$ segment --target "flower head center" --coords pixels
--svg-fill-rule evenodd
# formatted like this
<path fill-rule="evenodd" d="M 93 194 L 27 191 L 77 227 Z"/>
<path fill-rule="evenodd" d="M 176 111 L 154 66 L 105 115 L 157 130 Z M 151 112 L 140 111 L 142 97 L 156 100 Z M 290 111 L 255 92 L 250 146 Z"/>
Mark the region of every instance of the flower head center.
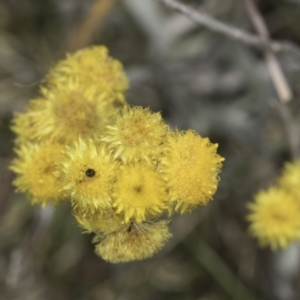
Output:
<path fill-rule="evenodd" d="M 141 185 L 136 186 L 134 187 L 134 191 L 137 193 L 142 193 L 143 191 L 143 189 Z"/>

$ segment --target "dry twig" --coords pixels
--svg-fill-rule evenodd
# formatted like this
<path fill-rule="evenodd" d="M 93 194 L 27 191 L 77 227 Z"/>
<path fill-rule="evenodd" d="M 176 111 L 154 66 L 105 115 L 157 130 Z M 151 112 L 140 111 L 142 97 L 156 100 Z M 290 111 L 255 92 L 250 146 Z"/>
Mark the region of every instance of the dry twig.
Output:
<path fill-rule="evenodd" d="M 300 58 L 300 48 L 296 45 L 290 42 L 274 41 L 268 41 L 258 36 L 254 35 L 230 25 L 228 25 L 215 19 L 212 17 L 192 8 L 181 3 L 176 0 L 156 0 L 175 10 L 176 10 L 187 16 L 190 19 L 204 26 L 213 31 L 220 33 L 251 46 L 262 49 L 268 49 L 275 53 L 283 52 L 287 52 L 296 55 Z"/>
<path fill-rule="evenodd" d="M 291 100 L 293 96 L 290 88 L 283 72 L 278 61 L 273 53 L 269 49 L 265 49 L 265 58 L 269 72 L 280 101 L 283 102 L 287 102 Z M 253 0 L 245 0 L 246 7 L 250 18 L 260 37 L 266 41 L 270 41 L 270 35 L 266 25 L 262 17 Z"/>
<path fill-rule="evenodd" d="M 281 103 L 274 99 L 272 103 L 273 107 L 278 111 L 280 117 L 283 124 L 286 135 L 287 142 L 289 146 L 291 154 L 293 158 L 298 158 L 298 149 L 299 143 L 298 132 L 295 127 L 289 110 L 285 103 L 291 100 L 293 95 L 291 90 L 278 62 L 274 54 L 270 50 L 266 49 L 265 52 L 265 57 L 270 74 L 274 85 Z M 252 22 L 260 36 L 265 40 L 268 41 L 270 40 L 270 35 L 268 31 L 267 27 L 264 21 L 253 0 L 245 0 L 246 7 Z"/>

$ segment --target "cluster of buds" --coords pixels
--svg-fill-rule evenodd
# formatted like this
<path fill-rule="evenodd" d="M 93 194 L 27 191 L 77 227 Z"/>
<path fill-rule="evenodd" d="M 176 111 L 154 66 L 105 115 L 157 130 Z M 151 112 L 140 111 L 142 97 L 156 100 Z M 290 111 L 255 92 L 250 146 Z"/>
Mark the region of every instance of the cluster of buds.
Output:
<path fill-rule="evenodd" d="M 48 74 L 40 89 L 40 98 L 31 101 L 25 113 L 17 114 L 13 120 L 12 128 L 16 135 L 16 156 L 10 168 L 17 174 L 14 184 L 19 191 L 26 193 L 32 203 L 45 204 L 57 204 L 63 201 L 71 201 L 73 214 L 80 225 L 85 231 L 95 233 L 96 253 L 104 259 L 113 263 L 142 259 L 149 257 L 161 249 L 171 235 L 168 226 L 170 217 L 176 212 L 182 213 L 190 211 L 198 206 L 207 204 L 212 198 L 217 188 L 223 158 L 217 154 L 217 144 L 213 144 L 207 139 L 190 130 L 184 132 L 170 129 L 163 121 L 160 114 L 140 107 L 129 106 L 125 100 L 124 94 L 128 86 L 128 81 L 121 64 L 117 61 L 109 57 L 105 47 L 99 46 L 78 51 L 57 64 Z"/>
<path fill-rule="evenodd" d="M 250 213 L 248 217 L 250 224 L 249 230 L 251 235 L 257 238 L 261 246 L 269 246 L 274 250 L 287 247 L 290 243 L 295 242 L 300 240 L 300 160 L 294 162 L 285 164 L 283 174 L 277 179 L 277 183 L 266 190 L 258 192 L 255 197 L 254 202 L 249 204 Z"/>

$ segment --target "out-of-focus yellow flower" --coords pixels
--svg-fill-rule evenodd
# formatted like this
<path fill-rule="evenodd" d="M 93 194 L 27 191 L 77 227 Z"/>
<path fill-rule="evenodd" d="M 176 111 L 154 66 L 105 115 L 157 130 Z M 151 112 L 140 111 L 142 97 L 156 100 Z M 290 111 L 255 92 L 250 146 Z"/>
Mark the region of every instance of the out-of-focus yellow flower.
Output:
<path fill-rule="evenodd" d="M 280 177 L 278 181 L 280 187 L 293 194 L 297 197 L 299 205 L 300 203 L 300 160 L 294 162 L 288 163 L 285 164 L 283 173 Z"/>
<path fill-rule="evenodd" d="M 292 195 L 283 189 L 273 187 L 267 190 L 259 192 L 256 196 L 254 203 L 249 204 L 250 213 L 248 219 L 250 222 L 249 232 L 258 239 L 261 246 L 269 246 L 274 250 L 280 247 L 286 247 L 292 242 L 300 239 L 300 211 L 298 203 Z"/>
<path fill-rule="evenodd" d="M 100 133 L 104 125 L 108 123 L 112 115 L 117 113 L 117 109 L 108 102 L 103 101 L 100 95 L 96 93 L 94 88 L 89 89 L 73 83 L 70 81 L 68 85 L 44 92 L 45 99 L 38 99 L 31 102 L 26 112 L 16 117 L 13 125 L 13 129 L 23 140 L 27 139 L 40 142 L 50 140 L 68 144 L 78 139 L 79 136 L 87 138 Z"/>
<path fill-rule="evenodd" d="M 126 75 L 124 72 L 122 64 L 118 61 L 109 57 L 107 48 L 103 46 L 95 46 L 80 50 L 72 54 L 67 55 L 65 59 L 61 61 L 53 68 L 49 72 L 45 79 L 46 87 L 51 89 L 59 85 L 64 86 L 70 81 L 78 83 L 83 89 L 93 87 L 97 95 L 98 92 L 98 97 L 103 97 L 103 99 L 110 99 L 118 103 L 125 103 L 124 97 L 124 93 L 128 86 L 128 80 Z"/>
<path fill-rule="evenodd" d="M 118 231 L 108 234 L 103 237 L 96 237 L 94 242 L 102 241 L 96 245 L 96 253 L 105 260 L 114 263 L 118 263 L 144 259 L 152 256 L 160 250 L 171 236 L 166 222 L 164 221 L 154 223 L 138 224 L 134 223 Z"/>
<path fill-rule="evenodd" d="M 182 212 L 190 210 L 200 204 L 205 205 L 212 197 L 216 191 L 219 178 L 218 177 L 224 158 L 218 155 L 216 151 L 218 146 L 217 144 L 211 144 L 207 138 L 203 138 L 193 131 L 189 130 L 185 132 L 177 132 L 169 136 L 165 154 L 162 160 L 161 171 L 168 185 L 170 198 L 172 202 L 176 201 L 176 209 Z"/>
<path fill-rule="evenodd" d="M 64 196 L 61 190 L 61 183 L 54 175 L 56 168 L 56 164 L 62 157 L 63 146 L 55 143 L 45 143 L 40 145 L 28 143 L 23 145 L 15 151 L 18 156 L 14 159 L 10 168 L 17 174 L 17 176 L 13 183 L 19 192 L 25 192 L 33 203 L 45 204 L 50 203 L 55 204 L 64 200 Z"/>
<path fill-rule="evenodd" d="M 121 116 L 117 117 L 111 125 L 107 126 L 105 131 L 101 140 L 107 143 L 109 148 L 114 151 L 114 158 L 120 158 L 124 163 L 135 162 L 140 160 L 149 161 L 152 159 L 159 159 L 162 153 L 162 147 L 167 131 L 167 125 L 163 123 L 160 113 L 151 113 L 149 109 L 144 109 L 140 107 L 132 107 L 134 108 L 125 107 L 121 113 Z"/>
<path fill-rule="evenodd" d="M 30 142 L 36 143 L 38 140 L 36 136 L 37 124 L 36 124 L 39 119 L 41 115 L 45 110 L 46 106 L 46 102 L 45 99 L 40 98 L 38 99 L 31 100 L 27 108 L 25 113 L 16 113 L 13 118 L 11 127 L 12 131 L 16 134 L 16 138 L 15 143 L 20 144 Z M 47 141 L 47 139 L 44 140 Z"/>
<path fill-rule="evenodd" d="M 109 57 L 106 47 L 99 46 L 81 50 L 73 54 L 68 55 L 68 57 L 60 62 L 50 71 L 45 80 L 44 85 L 40 90 L 42 98 L 31 101 L 25 113 L 16 115 L 12 122 L 12 129 L 17 135 L 16 143 L 30 142 L 41 142 L 50 140 L 66 143 L 70 143 L 77 139 L 80 135 L 86 138 L 90 137 L 97 132 L 101 131 L 101 126 L 106 125 L 111 116 L 117 113 L 119 109 L 125 105 L 124 93 L 128 86 L 128 81 L 121 63 Z"/>
<path fill-rule="evenodd" d="M 58 171 L 55 175 L 62 179 L 62 185 L 63 189 L 67 195 L 70 195 L 74 206 L 84 211 L 96 212 L 99 209 L 106 209 L 111 207 L 112 186 L 115 176 L 116 178 L 118 164 L 112 160 L 109 154 L 103 145 L 98 146 L 91 140 L 85 141 L 80 138 L 74 147 L 68 147 L 65 153 L 65 157 L 61 161 L 58 167 Z"/>
<path fill-rule="evenodd" d="M 85 231 L 89 233 L 93 232 L 98 233 L 102 233 L 106 234 L 120 230 L 124 226 L 124 222 L 122 218 L 112 209 L 107 209 L 103 211 L 99 210 L 93 213 L 89 211 L 83 211 L 77 207 L 78 208 L 74 208 L 73 213 L 76 219 L 79 224 Z"/>
<path fill-rule="evenodd" d="M 113 206 L 117 208 L 117 213 L 123 213 L 125 218 L 125 222 L 134 221 L 141 222 L 156 214 L 156 215 L 160 213 L 164 210 L 167 196 L 165 190 L 165 184 L 160 174 L 148 163 L 139 162 L 132 164 L 126 164 L 120 167 L 114 188 L 114 194 L 113 192 L 114 202 Z"/>

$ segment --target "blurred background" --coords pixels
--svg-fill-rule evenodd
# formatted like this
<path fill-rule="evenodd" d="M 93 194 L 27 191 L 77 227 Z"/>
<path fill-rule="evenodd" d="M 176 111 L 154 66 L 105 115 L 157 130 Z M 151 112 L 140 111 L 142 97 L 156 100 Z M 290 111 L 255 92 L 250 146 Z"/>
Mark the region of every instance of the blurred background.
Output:
<path fill-rule="evenodd" d="M 247 234 L 247 204 L 258 190 L 269 186 L 280 173 L 282 165 L 297 155 L 298 148 L 295 142 L 299 136 L 300 58 L 287 52 L 276 56 L 294 98 L 286 104 L 281 103 L 274 87 L 264 53 L 192 22 L 188 18 L 153 0 L 0 0 L 0 299 L 43 300 L 81 299 L 86 300 L 194 299 L 201 300 L 300 299 L 299 246 L 293 245 L 284 251 L 273 252 L 268 249 L 260 249 L 256 241 Z M 13 112 L 22 112 L 29 100 L 37 95 L 38 86 L 49 68 L 66 53 L 94 44 L 102 44 L 108 47 L 112 56 L 122 62 L 130 79 L 130 88 L 126 96 L 129 103 L 160 111 L 167 123 L 180 129 L 193 129 L 219 145 L 219 153 L 226 158 L 218 191 L 213 201 L 190 214 L 175 217 L 171 224 L 173 237 L 160 253 L 148 260 L 116 265 L 107 263 L 95 255 L 90 235 L 83 235 L 71 214 L 67 203 L 56 208 L 32 206 L 23 194 L 15 194 L 11 183 L 14 175 L 7 169 L 13 156 L 14 137 L 9 128 Z M 261 0 L 256 3 L 272 38 L 300 43 L 300 0 Z M 184 4 L 206 13 L 221 21 L 256 34 L 244 0 L 181 0 Z"/>

